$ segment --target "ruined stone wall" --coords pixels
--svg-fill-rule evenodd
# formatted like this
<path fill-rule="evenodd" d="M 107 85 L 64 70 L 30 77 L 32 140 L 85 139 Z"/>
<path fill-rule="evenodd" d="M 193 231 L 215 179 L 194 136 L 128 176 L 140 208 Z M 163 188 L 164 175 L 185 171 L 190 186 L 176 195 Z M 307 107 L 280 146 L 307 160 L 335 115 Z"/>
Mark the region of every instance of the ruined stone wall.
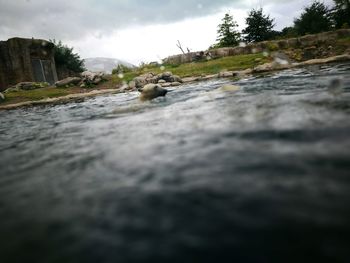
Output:
<path fill-rule="evenodd" d="M 308 35 L 296 38 L 284 39 L 282 40 L 268 41 L 250 44 L 243 47 L 239 46 L 235 47 L 230 47 L 215 49 L 202 53 L 206 54 L 209 52 L 211 58 L 219 58 L 229 56 L 242 55 L 246 54 L 259 53 L 265 51 L 275 51 L 280 49 L 297 48 L 305 48 L 313 46 L 331 44 L 339 38 L 344 37 L 350 37 L 350 29 L 343 29 L 335 31 L 328 32 L 312 35 Z M 169 58 L 164 59 L 164 63 L 177 65 L 180 64 L 193 62 L 197 60 L 200 52 L 191 52 L 193 53 L 183 54 L 167 57 Z M 206 58 L 207 56 L 202 57 Z"/>
<path fill-rule="evenodd" d="M 49 61 L 53 80 L 57 80 L 53 49 L 53 44 L 44 40 L 17 38 L 13 38 L 6 41 L 0 41 L 0 91 L 5 89 L 20 82 L 31 81 L 36 81 L 32 61 L 34 59 Z"/>

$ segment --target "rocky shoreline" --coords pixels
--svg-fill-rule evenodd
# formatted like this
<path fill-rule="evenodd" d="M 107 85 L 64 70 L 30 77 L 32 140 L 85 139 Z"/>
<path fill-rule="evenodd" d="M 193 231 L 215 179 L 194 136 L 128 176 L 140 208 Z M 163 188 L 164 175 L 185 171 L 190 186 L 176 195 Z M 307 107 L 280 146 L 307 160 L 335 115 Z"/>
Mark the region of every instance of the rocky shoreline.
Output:
<path fill-rule="evenodd" d="M 101 95 L 113 94 L 122 93 L 122 91 L 114 89 L 106 89 L 104 90 L 95 90 L 85 93 L 70 94 L 70 95 L 54 98 L 49 98 L 41 100 L 33 101 L 28 101 L 17 103 L 6 105 L 0 106 L 0 110 L 10 110 L 19 108 L 24 107 L 28 107 L 44 105 L 51 105 L 64 104 L 72 102 L 81 102 L 85 100 L 86 99 L 94 97 Z"/>
<path fill-rule="evenodd" d="M 272 62 L 263 64 L 255 67 L 239 71 L 225 71 L 217 74 L 198 76 L 200 77 L 188 77 L 181 79 L 177 76 L 171 75 L 171 73 L 166 72 L 160 75 L 156 75 L 149 73 L 145 76 L 140 76 L 130 83 L 129 88 L 111 89 L 95 90 L 85 93 L 72 94 L 70 95 L 54 98 L 50 98 L 34 101 L 29 101 L 0 106 L 0 110 L 9 110 L 23 107 L 27 107 L 41 105 L 50 105 L 63 104 L 71 102 L 77 102 L 84 101 L 85 99 L 101 95 L 112 94 L 127 92 L 131 90 L 135 90 L 148 83 L 158 83 L 163 87 L 174 87 L 189 83 L 209 80 L 221 78 L 243 78 L 250 75 L 296 68 L 314 65 L 318 65 L 350 61 L 350 53 L 342 55 L 319 59 L 313 59 L 298 63 L 296 62 L 290 63 L 289 61 L 281 59 L 276 56 Z M 0 96 L 3 97 L 5 96 L 0 92 Z"/>

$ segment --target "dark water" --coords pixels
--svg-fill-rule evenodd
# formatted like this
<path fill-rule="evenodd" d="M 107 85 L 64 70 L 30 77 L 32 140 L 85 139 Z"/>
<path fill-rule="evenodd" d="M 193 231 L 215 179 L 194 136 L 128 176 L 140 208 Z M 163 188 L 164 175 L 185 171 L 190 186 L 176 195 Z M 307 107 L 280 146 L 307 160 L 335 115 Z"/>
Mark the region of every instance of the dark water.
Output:
<path fill-rule="evenodd" d="M 243 80 L 234 83 L 242 88 L 237 92 L 217 90 L 224 84 L 232 83 L 228 80 L 185 85 L 169 93 L 166 99 L 157 99 L 148 104 L 138 102 L 136 93 L 114 95 L 95 98 L 82 103 L 14 110 L 0 113 L 0 262 L 222 262 L 350 262 L 350 63 L 287 71 Z"/>

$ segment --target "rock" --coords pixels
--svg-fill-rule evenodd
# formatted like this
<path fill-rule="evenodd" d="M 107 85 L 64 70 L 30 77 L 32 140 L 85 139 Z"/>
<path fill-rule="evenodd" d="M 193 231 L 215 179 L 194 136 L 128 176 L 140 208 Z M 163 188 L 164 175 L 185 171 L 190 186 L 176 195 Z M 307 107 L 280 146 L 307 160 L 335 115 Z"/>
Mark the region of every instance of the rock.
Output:
<path fill-rule="evenodd" d="M 156 82 L 155 83 L 159 82 L 157 78 L 153 78 L 156 76 L 152 73 L 147 73 L 145 74 L 144 74 L 135 78 L 134 79 L 135 85 L 138 90 L 147 84 L 152 83 Z"/>
<path fill-rule="evenodd" d="M 292 67 L 292 65 L 288 64 L 284 64 L 274 61 L 275 62 L 267 63 L 263 64 L 258 66 L 253 69 L 253 73 L 260 73 L 270 71 L 278 70 L 287 69 Z"/>
<path fill-rule="evenodd" d="M 67 78 L 66 78 L 55 83 L 55 86 L 58 87 L 66 87 L 71 85 L 75 85 L 79 84 L 80 81 L 81 83 L 81 78 L 77 77 L 69 77 Z"/>
<path fill-rule="evenodd" d="M 173 82 L 176 82 L 183 83 L 183 81 L 179 76 L 175 75 L 173 75 Z"/>
<path fill-rule="evenodd" d="M 49 86 L 49 84 L 45 82 L 21 82 L 17 84 L 16 85 L 9 88 L 4 91 L 4 93 L 17 92 L 21 90 L 32 90 L 37 89 L 44 88 Z"/>
<path fill-rule="evenodd" d="M 172 82 L 171 85 L 172 87 L 179 86 L 182 84 L 179 82 Z"/>
<path fill-rule="evenodd" d="M 86 86 L 94 85 L 98 85 L 99 84 L 103 81 L 107 80 L 107 78 L 103 72 L 94 72 L 86 71 L 81 74 L 82 79 L 81 80 L 82 83 L 85 83 Z"/>
<path fill-rule="evenodd" d="M 5 98 L 4 94 L 0 92 L 0 102 L 4 101 L 5 99 Z"/>
<path fill-rule="evenodd" d="M 186 77 L 188 78 L 183 78 L 183 82 L 186 83 L 193 82 L 201 80 L 201 78 L 199 77 Z"/>
<path fill-rule="evenodd" d="M 150 83 L 157 84 L 159 80 L 157 76 L 155 76 L 153 77 L 148 79 L 147 82 Z"/>
<path fill-rule="evenodd" d="M 345 55 L 341 55 L 327 58 L 321 59 L 314 59 L 303 62 L 297 64 L 297 66 L 304 66 L 320 64 L 324 64 L 336 62 L 350 61 L 350 55 L 346 54 Z"/>
<path fill-rule="evenodd" d="M 102 72 L 97 72 L 83 71 L 85 72 L 81 73 L 81 77 L 84 79 L 88 79 L 92 81 L 97 77 L 103 77 L 104 75 L 104 73 Z"/>
<path fill-rule="evenodd" d="M 3 93 L 7 94 L 6 93 L 14 92 L 18 92 L 20 89 L 14 86 L 14 87 L 9 88 L 4 91 Z"/>
<path fill-rule="evenodd" d="M 136 84 L 135 81 L 130 81 L 128 84 L 128 85 L 130 89 L 131 90 L 136 88 Z"/>
<path fill-rule="evenodd" d="M 141 88 L 147 84 L 146 78 L 145 78 L 141 76 L 134 78 L 135 87 L 138 89 Z"/>
<path fill-rule="evenodd" d="M 229 71 L 225 72 L 220 72 L 218 75 L 219 78 L 222 78 L 233 77 L 234 73 L 235 72 Z"/>
<path fill-rule="evenodd" d="M 238 72 L 237 73 L 239 74 L 235 75 L 233 76 L 240 76 L 249 75 L 253 73 L 253 70 L 249 68 Z"/>
<path fill-rule="evenodd" d="M 183 81 L 179 76 L 175 75 L 174 75 L 170 72 L 165 72 L 160 74 L 156 75 L 152 73 L 147 73 L 137 77 L 133 80 L 137 89 L 141 89 L 143 87 L 148 84 L 159 84 L 162 86 L 167 83 L 174 83 L 172 82 L 182 83 Z M 167 86 L 169 85 L 164 85 Z"/>
<path fill-rule="evenodd" d="M 202 77 L 202 80 L 206 80 L 215 79 L 218 77 L 218 74 L 211 74 L 213 75 L 209 75 Z"/>
<path fill-rule="evenodd" d="M 151 100 L 158 97 L 166 95 L 168 91 L 160 86 L 159 84 L 148 84 L 143 87 L 144 88 L 139 89 L 140 93 L 141 91 L 140 100 L 144 101 L 147 100 Z"/>
<path fill-rule="evenodd" d="M 48 87 L 49 85 L 48 83 L 44 82 L 22 82 L 17 84 L 16 83 L 15 88 L 16 88 L 20 90 L 32 90 L 42 88 Z"/>
<path fill-rule="evenodd" d="M 175 79 L 172 73 L 170 72 L 165 72 L 163 73 L 162 73 L 157 76 L 159 80 L 163 80 L 167 82 L 174 82 L 175 80 Z"/>
<path fill-rule="evenodd" d="M 160 84 L 162 87 L 170 87 L 171 85 L 171 83 L 168 82 Z"/>
<path fill-rule="evenodd" d="M 102 78 L 101 77 L 97 77 L 93 80 L 93 84 L 97 85 L 98 84 L 101 82 L 102 82 Z"/>

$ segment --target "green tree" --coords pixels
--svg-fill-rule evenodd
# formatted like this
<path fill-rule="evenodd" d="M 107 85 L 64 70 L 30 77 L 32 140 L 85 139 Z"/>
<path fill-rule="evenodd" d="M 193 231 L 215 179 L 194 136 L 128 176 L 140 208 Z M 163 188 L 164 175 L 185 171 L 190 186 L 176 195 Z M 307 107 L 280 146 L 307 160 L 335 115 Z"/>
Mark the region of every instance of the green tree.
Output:
<path fill-rule="evenodd" d="M 222 24 L 220 24 L 219 23 L 217 32 L 218 36 L 217 39 L 218 43 L 214 46 L 219 47 L 223 47 L 234 46 L 238 45 L 238 44 L 240 40 L 240 34 L 236 29 L 238 26 L 236 22 L 230 14 L 226 13 L 223 19 L 222 20 Z"/>
<path fill-rule="evenodd" d="M 262 8 L 255 10 L 254 8 L 250 11 L 246 20 L 247 27 L 242 32 L 245 36 L 245 40 L 248 42 L 256 42 L 268 40 L 272 38 L 274 34 L 273 33 L 274 23 L 274 19 L 270 19 L 269 15 L 265 15 L 263 14 L 263 10 Z"/>
<path fill-rule="evenodd" d="M 334 21 L 335 27 L 338 28 L 349 27 L 350 25 L 350 0 L 334 0 L 335 4 L 335 6 L 333 10 L 332 11 L 332 17 Z"/>
<path fill-rule="evenodd" d="M 54 45 L 55 58 L 55 62 L 57 66 L 61 66 L 66 67 L 66 68 L 75 72 L 82 72 L 86 70 L 84 64 L 84 60 L 82 60 L 78 54 L 73 52 L 73 48 L 68 47 L 68 46 L 63 44 L 62 41 L 50 40 Z"/>
<path fill-rule="evenodd" d="M 293 27 L 286 27 L 282 29 L 280 37 L 283 38 L 288 38 L 297 37 L 298 34 L 297 33 L 295 28 Z"/>
<path fill-rule="evenodd" d="M 332 23 L 329 10 L 322 2 L 314 1 L 310 6 L 306 7 L 300 17 L 294 21 L 294 26 L 296 31 L 299 35 L 312 34 L 328 31 L 332 28 Z"/>

